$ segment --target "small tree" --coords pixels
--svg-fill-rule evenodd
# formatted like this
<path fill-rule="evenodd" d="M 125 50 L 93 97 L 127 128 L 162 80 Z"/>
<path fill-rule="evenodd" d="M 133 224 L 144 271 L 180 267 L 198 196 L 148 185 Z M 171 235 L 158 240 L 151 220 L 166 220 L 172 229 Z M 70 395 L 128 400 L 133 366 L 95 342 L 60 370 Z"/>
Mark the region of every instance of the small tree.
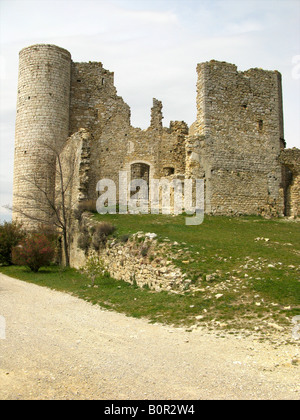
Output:
<path fill-rule="evenodd" d="M 3 225 L 0 225 L 0 264 L 8 265 L 12 265 L 12 252 L 13 248 L 21 242 L 25 237 L 25 232 L 20 224 L 14 222 L 12 223 L 5 222 Z"/>
<path fill-rule="evenodd" d="M 42 232 L 32 232 L 17 246 L 13 250 L 13 263 L 17 265 L 23 265 L 29 267 L 31 271 L 36 272 L 42 267 L 45 267 L 50 265 L 54 258 L 55 252 L 55 245 L 54 241 L 49 238 L 46 233 Z"/>
<path fill-rule="evenodd" d="M 77 205 L 77 199 L 72 199 L 72 190 L 78 169 L 79 159 L 77 153 L 65 153 L 66 156 L 62 156 L 60 148 L 52 146 L 51 144 L 41 142 L 41 159 L 44 165 L 45 175 L 42 179 L 38 172 L 25 175 L 22 180 L 26 183 L 26 188 L 24 193 L 17 194 L 18 198 L 23 200 L 24 205 L 20 207 L 14 206 L 13 211 L 17 214 L 39 224 L 51 227 L 55 227 L 60 234 L 62 239 L 62 248 L 66 267 L 70 265 L 70 252 L 71 230 L 74 210 Z M 47 177 L 50 173 L 54 176 Z"/>
<path fill-rule="evenodd" d="M 91 281 L 91 285 L 93 288 L 95 284 L 95 280 L 97 276 L 105 274 L 106 271 L 103 263 L 96 254 L 92 254 L 87 260 L 85 266 L 81 268 L 81 271 L 86 274 Z"/>

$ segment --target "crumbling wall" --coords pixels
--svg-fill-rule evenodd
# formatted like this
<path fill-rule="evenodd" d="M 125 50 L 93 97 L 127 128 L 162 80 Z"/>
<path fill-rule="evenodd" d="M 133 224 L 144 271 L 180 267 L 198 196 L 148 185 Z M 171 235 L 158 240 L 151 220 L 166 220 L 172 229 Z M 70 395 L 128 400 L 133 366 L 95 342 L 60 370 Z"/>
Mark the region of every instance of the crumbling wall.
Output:
<path fill-rule="evenodd" d="M 49 149 L 46 154 L 43 142 L 60 151 L 66 145 L 62 154 L 64 165 L 71 156 L 77 156 L 79 163 L 75 168 L 70 201 L 96 200 L 98 196 L 96 185 L 99 180 L 107 178 L 115 182 L 118 194 L 119 171 L 127 171 L 129 184 L 133 172 L 132 167 L 147 167 L 147 179 L 165 177 L 169 180 L 186 178 L 203 179 L 205 183 L 205 212 L 215 214 L 257 214 L 268 215 L 299 214 L 299 176 L 298 163 L 282 162 L 279 157 L 284 148 L 281 76 L 279 72 L 256 69 L 240 72 L 235 65 L 214 60 L 197 65 L 197 120 L 189 129 L 184 121 L 171 121 L 169 127 L 163 127 L 162 102 L 154 98 L 149 118 L 149 127 L 145 130 L 133 127 L 130 121 L 130 108 L 118 94 L 114 84 L 114 74 L 106 69 L 99 62 L 73 63 L 68 51 L 52 45 L 35 45 L 20 51 L 20 57 L 15 152 L 14 187 L 14 208 L 28 206 L 34 214 L 39 214 L 33 200 L 24 199 L 24 194 L 35 194 L 28 182 L 25 186 L 26 177 L 33 176 L 53 195 L 55 187 L 55 160 Z M 14 212 L 14 218 L 30 225 L 28 220 Z M 296 156 L 298 152 L 294 151 L 291 155 Z"/>
<path fill-rule="evenodd" d="M 184 122 L 171 122 L 170 128 L 163 128 L 162 102 L 154 98 L 150 118 L 150 127 L 145 130 L 131 126 L 130 119 L 130 110 L 127 104 L 119 97 L 113 84 L 113 74 L 104 69 L 101 63 L 72 63 L 70 133 L 82 127 L 89 129 L 93 134 L 93 140 L 91 144 L 88 198 L 97 199 L 98 194 L 96 190 L 97 182 L 102 179 L 108 179 L 113 180 L 117 188 L 117 200 L 119 188 L 119 171 L 126 171 L 128 175 L 128 185 L 132 174 L 131 168 L 133 164 L 141 163 L 150 166 L 149 178 L 160 178 L 166 175 L 185 172 L 185 136 L 189 129 Z"/>
<path fill-rule="evenodd" d="M 90 158 L 90 165 L 88 195 L 90 199 L 97 199 L 96 185 L 98 181 L 103 178 L 109 178 L 115 181 L 117 180 L 116 173 L 126 152 L 126 148 L 125 144 L 126 134 L 130 128 L 130 108 L 117 93 L 114 83 L 114 74 L 103 68 L 102 63 L 95 62 L 83 63 L 73 63 L 71 71 L 70 123 L 70 134 L 76 132 L 81 128 L 89 129 L 93 136 L 93 140 L 90 145 L 91 149 Z"/>
<path fill-rule="evenodd" d="M 92 137 L 88 130 L 84 129 L 81 129 L 69 138 L 57 161 L 56 180 L 56 198 L 61 201 L 61 191 L 63 190 L 65 194 L 65 203 L 67 208 L 75 210 L 80 202 L 87 201 L 89 198 L 89 191 L 90 157 L 90 146 Z"/>
<path fill-rule="evenodd" d="M 286 149 L 281 152 L 280 159 L 283 165 L 287 167 L 292 173 L 291 181 L 288 183 L 286 193 L 286 215 L 290 216 L 295 218 L 300 217 L 300 150 L 295 148 L 290 149 Z"/>
<path fill-rule="evenodd" d="M 72 134 L 82 128 L 93 130 L 106 123 L 106 120 L 112 116 L 114 109 L 108 105 L 110 98 L 117 98 L 117 93 L 114 84 L 114 74 L 103 68 L 103 64 L 99 62 L 79 63 L 72 62 L 71 71 L 70 104 L 70 123 L 69 132 Z M 117 99 L 122 102 L 122 98 Z"/>
<path fill-rule="evenodd" d="M 92 219 L 88 213 L 84 213 L 72 237 L 70 258 L 72 267 L 79 269 L 84 267 L 88 258 L 96 255 L 113 278 L 135 284 L 141 287 L 146 287 L 157 291 L 166 290 L 172 290 L 183 291 L 191 285 L 191 280 L 165 255 L 172 251 L 170 244 L 165 242 L 158 242 L 156 239 L 156 234 L 150 233 L 139 232 L 124 239 L 121 238 L 117 239 L 109 237 L 106 242 L 101 245 L 99 249 L 95 250 L 92 245 L 83 250 L 78 247 L 78 239 L 82 231 L 92 237 L 94 230 L 100 223 Z"/>
<path fill-rule="evenodd" d="M 182 175 L 193 178 L 202 178 L 205 182 L 205 212 L 216 214 L 245 214 L 284 215 L 284 197 L 282 168 L 278 158 L 283 146 L 283 125 L 281 87 L 281 77 L 278 72 L 253 69 L 238 73 L 236 65 L 214 61 L 197 65 L 198 76 L 197 91 L 197 121 L 192 126 L 189 135 L 187 124 L 179 121 L 171 122 L 169 128 L 163 127 L 162 102 L 154 98 L 150 118 L 150 124 L 147 130 L 132 127 L 130 121 L 130 110 L 127 104 L 119 97 L 113 84 L 113 74 L 104 69 L 101 63 L 72 63 L 71 114 L 70 132 L 82 125 L 92 130 L 94 139 L 91 145 L 91 155 L 89 197 L 97 199 L 96 184 L 101 179 L 108 178 L 115 182 L 118 194 L 119 171 L 127 171 L 130 182 L 132 164 L 149 165 L 149 179 Z"/>
<path fill-rule="evenodd" d="M 194 152 L 201 155 L 199 161 L 205 162 L 204 166 L 206 183 L 206 211 L 215 214 L 249 214 L 284 215 L 284 200 L 283 196 L 281 166 L 278 160 L 282 145 L 283 133 L 283 126 L 281 94 L 281 77 L 278 72 L 253 69 L 243 72 L 238 72 L 236 65 L 212 60 L 207 63 L 198 64 L 197 69 L 198 74 L 197 119 L 195 126 L 195 134 L 206 136 L 203 145 Z"/>

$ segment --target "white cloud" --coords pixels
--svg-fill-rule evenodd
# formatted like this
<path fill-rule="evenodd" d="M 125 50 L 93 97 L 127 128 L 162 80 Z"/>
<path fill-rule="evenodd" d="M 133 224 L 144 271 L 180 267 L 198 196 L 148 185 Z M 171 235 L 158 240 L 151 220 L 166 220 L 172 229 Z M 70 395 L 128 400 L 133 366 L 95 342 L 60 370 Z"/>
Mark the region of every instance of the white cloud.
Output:
<path fill-rule="evenodd" d="M 153 24 L 178 24 L 178 19 L 176 15 L 172 12 L 163 12 L 151 11 L 147 10 L 143 11 L 132 10 L 130 11 L 126 10 L 121 12 L 122 18 L 127 19 L 134 21 L 138 21 L 138 23 L 142 25 L 146 23 Z"/>
<path fill-rule="evenodd" d="M 259 22 L 248 20 L 249 21 L 245 21 L 238 23 L 233 23 L 229 25 L 225 28 L 225 31 L 230 33 L 237 34 L 245 33 L 249 32 L 260 31 L 264 28 L 262 26 Z"/>

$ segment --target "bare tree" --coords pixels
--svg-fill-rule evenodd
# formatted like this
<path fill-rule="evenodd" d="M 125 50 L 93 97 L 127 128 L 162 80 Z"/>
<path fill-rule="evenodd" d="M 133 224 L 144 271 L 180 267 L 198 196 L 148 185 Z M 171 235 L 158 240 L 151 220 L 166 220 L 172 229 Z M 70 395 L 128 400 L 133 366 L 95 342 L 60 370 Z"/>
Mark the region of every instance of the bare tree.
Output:
<path fill-rule="evenodd" d="M 78 198 L 74 192 L 76 180 L 75 175 L 78 170 L 78 158 L 77 153 L 64 153 L 63 157 L 58 149 L 48 144 L 43 144 L 37 162 L 40 161 L 40 166 L 36 173 L 29 174 L 23 177 L 23 181 L 26 186 L 24 193 L 17 194 L 18 200 L 23 206 L 13 207 L 13 212 L 24 217 L 30 221 L 48 226 L 55 227 L 60 234 L 62 239 L 62 248 L 66 267 L 70 265 L 70 234 L 73 218 L 73 213 L 75 208 L 78 204 Z"/>

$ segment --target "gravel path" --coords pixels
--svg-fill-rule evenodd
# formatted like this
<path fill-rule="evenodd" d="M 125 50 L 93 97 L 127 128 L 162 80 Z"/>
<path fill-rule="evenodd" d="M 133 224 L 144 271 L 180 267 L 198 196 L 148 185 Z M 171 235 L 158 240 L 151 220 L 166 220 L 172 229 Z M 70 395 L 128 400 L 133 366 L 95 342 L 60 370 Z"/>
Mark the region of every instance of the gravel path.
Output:
<path fill-rule="evenodd" d="M 6 329 L 5 339 L 0 334 L 0 396 L 1 400 L 14 399 L 152 399 L 156 400 L 171 399 L 300 399 L 300 382 L 299 345 L 295 343 L 275 346 L 266 342 L 260 343 L 253 337 L 239 337 L 228 335 L 223 339 L 200 328 L 188 333 L 184 329 L 150 324 L 143 320 L 129 318 L 121 314 L 105 310 L 69 295 L 10 278 L 0 273 L 0 316 L 5 317 Z"/>

